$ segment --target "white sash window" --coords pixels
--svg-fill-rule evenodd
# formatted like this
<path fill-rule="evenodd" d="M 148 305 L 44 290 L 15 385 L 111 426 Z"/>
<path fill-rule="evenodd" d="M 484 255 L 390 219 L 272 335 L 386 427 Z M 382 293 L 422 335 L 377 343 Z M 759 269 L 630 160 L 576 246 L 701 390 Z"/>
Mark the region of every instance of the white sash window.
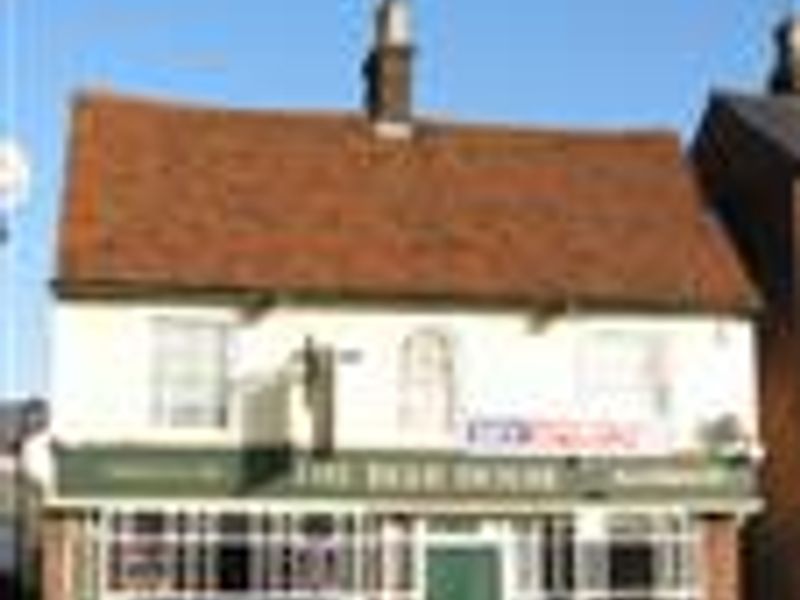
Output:
<path fill-rule="evenodd" d="M 153 328 L 154 344 L 153 362 L 154 380 L 154 418 L 157 425 L 178 428 L 200 428 L 219 427 L 225 424 L 228 330 L 224 324 L 192 320 L 167 318 L 155 320 Z"/>
<path fill-rule="evenodd" d="M 577 378 L 579 386 L 579 397 L 583 408 L 594 417 L 611 414 L 624 414 L 636 419 L 665 418 L 669 412 L 669 370 L 667 337 L 654 333 L 613 330 L 591 332 L 585 336 L 579 349 Z"/>

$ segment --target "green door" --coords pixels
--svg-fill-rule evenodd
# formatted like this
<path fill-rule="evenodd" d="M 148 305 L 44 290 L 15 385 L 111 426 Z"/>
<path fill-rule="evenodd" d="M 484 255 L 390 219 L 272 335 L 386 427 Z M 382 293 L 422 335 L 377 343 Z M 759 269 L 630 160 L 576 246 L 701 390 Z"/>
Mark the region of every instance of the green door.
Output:
<path fill-rule="evenodd" d="M 427 549 L 426 600 L 500 600 L 502 596 L 498 550 L 493 548 L 473 547 L 444 547 Z"/>

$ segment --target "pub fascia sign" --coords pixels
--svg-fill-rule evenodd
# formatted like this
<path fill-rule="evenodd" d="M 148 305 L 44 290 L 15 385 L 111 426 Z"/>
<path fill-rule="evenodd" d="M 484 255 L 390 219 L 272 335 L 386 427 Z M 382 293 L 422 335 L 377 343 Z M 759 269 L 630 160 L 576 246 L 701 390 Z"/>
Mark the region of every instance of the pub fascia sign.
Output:
<path fill-rule="evenodd" d="M 587 497 L 643 497 L 660 500 L 669 495 L 696 494 L 703 497 L 746 497 L 753 492 L 752 468 L 746 464 L 732 465 L 701 459 L 687 462 L 676 458 L 546 458 L 489 458 L 455 454 L 433 454 L 348 451 L 323 458 L 304 451 L 265 448 L 242 451 L 214 449 L 145 451 L 139 448 L 109 448 L 94 448 L 65 450 L 59 460 L 59 487 L 63 495 L 195 496 L 199 493 L 207 496 L 386 498 L 479 498 L 503 501 Z M 250 467 L 260 461 L 262 467 Z"/>
<path fill-rule="evenodd" d="M 366 494 L 460 495 L 483 494 L 542 494 L 557 493 L 562 486 L 559 470 L 555 464 L 530 463 L 502 464 L 497 462 L 487 463 L 460 461 L 447 462 L 421 458 L 414 460 L 369 460 L 359 463 L 344 461 L 321 462 L 303 461 L 292 474 L 292 484 L 299 489 L 309 489 L 323 488 L 328 490 L 345 492 L 359 487 Z"/>

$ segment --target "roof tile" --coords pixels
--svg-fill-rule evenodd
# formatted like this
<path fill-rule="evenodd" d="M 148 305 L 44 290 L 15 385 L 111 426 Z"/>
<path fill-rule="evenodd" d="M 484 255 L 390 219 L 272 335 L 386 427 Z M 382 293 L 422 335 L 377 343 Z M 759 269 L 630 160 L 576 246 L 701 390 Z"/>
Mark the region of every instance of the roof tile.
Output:
<path fill-rule="evenodd" d="M 164 286 L 174 289 L 227 288 L 271 292 L 304 292 L 416 298 L 447 297 L 493 301 L 636 303 L 656 307 L 686 306 L 730 310 L 753 307 L 754 294 L 722 233 L 705 219 L 695 183 L 674 135 L 657 132 L 630 133 L 560 132 L 419 122 L 411 140 L 381 140 L 361 116 L 346 114 L 310 114 L 201 108 L 94 93 L 81 96 L 76 105 L 65 207 L 62 218 L 58 277 L 63 285 L 102 284 Z"/>

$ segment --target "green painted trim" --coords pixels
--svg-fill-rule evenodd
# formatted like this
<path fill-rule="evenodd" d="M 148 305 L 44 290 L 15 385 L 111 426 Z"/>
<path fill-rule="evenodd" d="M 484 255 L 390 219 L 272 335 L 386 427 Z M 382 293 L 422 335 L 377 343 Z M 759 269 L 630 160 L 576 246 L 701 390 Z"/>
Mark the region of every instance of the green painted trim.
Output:
<path fill-rule="evenodd" d="M 486 457 L 457 454 L 375 451 L 344 451 L 324 456 L 285 448 L 255 448 L 233 449 L 108 446 L 57 449 L 58 493 L 62 500 L 85 498 L 228 498 L 247 499 L 270 498 L 484 500 L 502 502 L 537 501 L 581 501 L 746 500 L 756 498 L 756 469 L 749 463 L 696 458 L 600 458 Z"/>

